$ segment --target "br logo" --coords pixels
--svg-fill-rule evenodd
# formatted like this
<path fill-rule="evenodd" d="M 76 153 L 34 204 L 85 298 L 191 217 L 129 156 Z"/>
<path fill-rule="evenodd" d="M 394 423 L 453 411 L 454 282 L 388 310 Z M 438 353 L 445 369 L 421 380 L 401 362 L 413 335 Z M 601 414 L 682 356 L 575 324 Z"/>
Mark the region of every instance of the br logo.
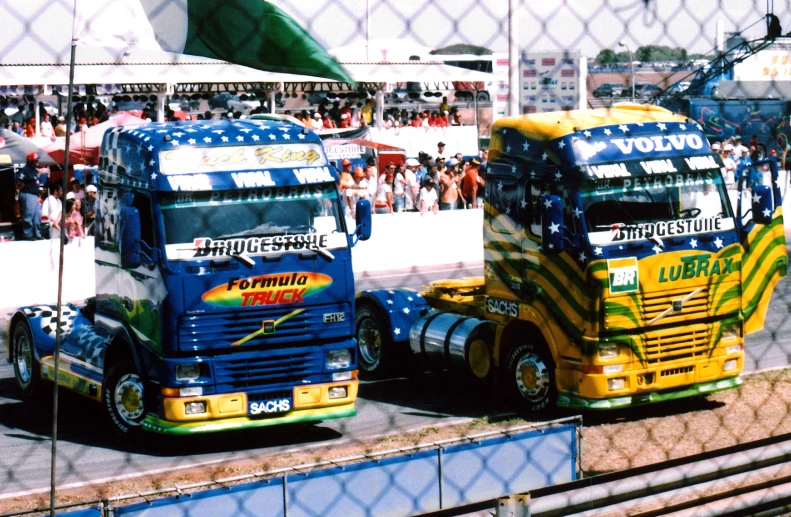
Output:
<path fill-rule="evenodd" d="M 637 259 L 634 257 L 627 258 L 607 260 L 610 288 L 611 294 L 634 292 L 639 288 Z"/>

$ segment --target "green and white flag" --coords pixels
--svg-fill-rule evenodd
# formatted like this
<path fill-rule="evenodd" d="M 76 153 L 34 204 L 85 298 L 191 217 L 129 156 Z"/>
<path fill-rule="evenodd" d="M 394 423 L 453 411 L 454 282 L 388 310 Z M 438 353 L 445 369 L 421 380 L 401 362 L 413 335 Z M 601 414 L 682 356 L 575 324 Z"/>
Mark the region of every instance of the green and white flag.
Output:
<path fill-rule="evenodd" d="M 302 27 L 279 8 L 264 0 L 77 0 L 74 34 L 80 44 L 95 46 L 124 48 L 134 47 L 207 57 L 266 71 L 314 76 L 349 82 L 354 82 L 337 61 Z"/>

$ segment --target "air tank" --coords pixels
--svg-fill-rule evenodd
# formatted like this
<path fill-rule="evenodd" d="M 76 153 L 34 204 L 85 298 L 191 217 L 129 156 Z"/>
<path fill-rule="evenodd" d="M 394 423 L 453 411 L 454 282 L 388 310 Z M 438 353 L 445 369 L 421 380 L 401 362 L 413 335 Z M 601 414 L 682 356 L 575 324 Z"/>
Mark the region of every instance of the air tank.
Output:
<path fill-rule="evenodd" d="M 468 370 L 478 377 L 483 378 L 488 374 L 491 364 L 489 348 L 494 334 L 494 322 L 453 313 L 433 310 L 416 320 L 411 327 L 409 335 L 410 346 L 413 353 L 423 358 L 435 366 Z"/>

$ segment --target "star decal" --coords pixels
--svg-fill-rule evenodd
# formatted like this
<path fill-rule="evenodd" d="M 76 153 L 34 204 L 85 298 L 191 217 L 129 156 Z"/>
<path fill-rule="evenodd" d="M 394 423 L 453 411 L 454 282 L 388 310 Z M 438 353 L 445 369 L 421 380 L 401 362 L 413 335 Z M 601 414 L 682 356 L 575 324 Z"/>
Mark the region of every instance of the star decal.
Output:
<path fill-rule="evenodd" d="M 153 146 L 151 145 L 149 145 L 147 149 L 148 149 L 149 152 L 153 150 Z"/>
<path fill-rule="evenodd" d="M 590 138 L 591 136 L 591 132 L 589 130 L 585 130 L 583 133 L 586 138 Z"/>
<path fill-rule="evenodd" d="M 679 128 L 682 130 L 686 130 L 686 125 L 682 123 L 683 124 L 679 124 Z"/>
<path fill-rule="evenodd" d="M 298 137 L 300 140 L 304 140 L 305 139 L 305 135 L 301 133 L 298 136 Z"/>
<path fill-rule="evenodd" d="M 514 165 L 512 165 L 511 170 L 512 174 L 516 174 L 517 170 L 517 167 Z"/>
<path fill-rule="evenodd" d="M 555 175 L 554 175 L 557 181 L 558 181 L 562 178 L 562 174 L 559 172 L 561 171 L 557 171 Z"/>
<path fill-rule="evenodd" d="M 393 332 L 394 332 L 395 335 L 400 335 L 401 331 L 400 328 L 396 327 Z"/>
<path fill-rule="evenodd" d="M 260 139 L 259 136 L 260 135 L 254 134 L 252 136 L 252 140 L 254 141 L 258 141 Z"/>
<path fill-rule="evenodd" d="M 276 140 L 277 138 L 278 137 L 274 134 L 270 134 L 268 135 L 271 140 Z M 254 140 L 258 140 L 255 137 L 258 135 L 254 135 L 254 136 Z"/>
<path fill-rule="evenodd" d="M 506 153 L 510 153 L 511 150 L 511 146 L 509 145 L 507 145 L 505 149 Z"/>
<path fill-rule="evenodd" d="M 221 138 L 222 142 L 228 142 L 229 140 L 230 139 L 226 136 L 222 136 Z"/>
<path fill-rule="evenodd" d="M 613 133 L 612 132 L 609 128 L 605 128 L 604 130 L 604 134 L 608 136 L 609 136 Z"/>
<path fill-rule="evenodd" d="M 755 203 L 759 203 L 761 199 L 761 196 L 757 195 L 758 194 L 753 194 L 752 198 L 752 202 Z"/>
<path fill-rule="evenodd" d="M 602 255 L 603 251 L 604 250 L 600 247 L 596 247 L 594 250 L 594 253 L 598 256 Z"/>
<path fill-rule="evenodd" d="M 173 132 L 172 135 L 180 138 L 181 137 L 185 134 L 181 132 Z"/>
<path fill-rule="evenodd" d="M 719 237 L 716 238 L 718 239 L 715 239 L 714 243 L 717 248 L 720 249 L 723 247 L 723 242 L 721 238 Z"/>
<path fill-rule="evenodd" d="M 548 156 L 546 152 L 545 151 L 542 155 L 542 160 L 545 161 L 546 161 Z"/>
<path fill-rule="evenodd" d="M 174 147 L 178 147 L 180 144 L 181 143 L 177 140 L 172 140 L 172 144 Z"/>
<path fill-rule="evenodd" d="M 239 130 L 242 132 L 247 133 L 253 130 L 249 128 L 244 128 Z"/>
<path fill-rule="evenodd" d="M 392 305 L 394 303 L 393 300 L 389 299 L 388 298 L 387 303 L 388 305 Z"/>
<path fill-rule="evenodd" d="M 537 177 L 536 176 L 536 172 L 534 170 L 530 172 L 530 176 L 533 178 Z"/>
<path fill-rule="evenodd" d="M 290 135 L 288 134 L 284 134 L 282 135 L 283 139 L 288 140 L 290 140 Z"/>
<path fill-rule="evenodd" d="M 651 249 L 657 254 L 658 254 L 662 252 L 662 248 L 657 245 L 656 245 Z"/>
<path fill-rule="evenodd" d="M 625 133 L 625 132 L 629 131 L 629 129 L 626 125 L 622 124 L 618 126 L 618 129 Z"/>
<path fill-rule="evenodd" d="M 587 261 L 587 258 L 584 252 L 581 252 L 579 256 L 579 261 L 583 262 Z"/>
<path fill-rule="evenodd" d="M 155 164 L 155 160 L 151 159 L 149 162 L 149 166 L 153 166 Z"/>
<path fill-rule="evenodd" d="M 505 214 L 510 216 L 511 212 L 511 208 L 510 207 L 506 207 Z"/>
<path fill-rule="evenodd" d="M 520 202 L 521 208 L 524 209 L 526 208 L 527 204 L 526 200 L 522 199 Z"/>
<path fill-rule="evenodd" d="M 152 173 L 151 175 L 151 179 L 153 180 L 156 179 L 157 175 L 156 173 Z"/>
<path fill-rule="evenodd" d="M 221 134 L 224 133 L 224 130 L 213 130 L 212 132 L 217 134 Z"/>
<path fill-rule="evenodd" d="M 668 128 L 666 126 L 665 124 L 660 122 L 661 123 L 657 123 L 658 129 L 664 131 Z"/>
<path fill-rule="evenodd" d="M 244 140 L 244 137 L 241 135 L 237 135 L 236 139 L 238 140 L 236 141 L 240 141 L 240 142 Z"/>
<path fill-rule="evenodd" d="M 406 306 L 403 310 L 404 314 L 408 314 L 410 313 L 409 308 L 406 308 Z"/>
<path fill-rule="evenodd" d="M 558 148 L 562 150 L 565 146 L 566 145 L 564 141 L 562 140 L 561 140 L 558 145 Z"/>
<path fill-rule="evenodd" d="M 502 192 L 503 186 L 502 182 L 500 181 L 498 181 L 497 184 L 497 188 L 498 192 Z"/>
<path fill-rule="evenodd" d="M 551 234 L 557 233 L 558 232 L 560 228 L 559 224 L 553 222 L 549 227 Z"/>
<path fill-rule="evenodd" d="M 552 200 L 547 198 L 544 202 L 544 206 L 547 208 L 551 208 L 552 206 Z"/>
<path fill-rule="evenodd" d="M 771 217 L 771 212 L 768 208 L 763 211 L 763 213 L 764 217 L 768 218 Z"/>
<path fill-rule="evenodd" d="M 196 144 L 196 140 L 191 138 L 192 139 L 188 139 L 188 143 L 191 145 L 192 145 Z"/>
<path fill-rule="evenodd" d="M 577 207 L 575 207 L 573 211 L 573 214 L 575 218 L 580 218 L 583 212 Z"/>
<path fill-rule="evenodd" d="M 696 239 L 693 238 L 690 240 L 690 244 L 691 248 L 696 249 L 698 246 L 698 244 Z"/>
<path fill-rule="evenodd" d="M 213 140 L 209 137 L 204 137 L 203 140 L 204 142 L 209 143 Z"/>
<path fill-rule="evenodd" d="M 411 302 L 413 301 L 413 299 L 410 295 L 408 298 L 407 296 L 407 300 Z"/>
<path fill-rule="evenodd" d="M 643 127 L 643 123 L 642 122 L 638 122 L 636 123 L 639 127 Z"/>
<path fill-rule="evenodd" d="M 527 152 L 529 149 L 529 145 L 528 141 L 525 141 L 523 144 L 523 151 Z"/>

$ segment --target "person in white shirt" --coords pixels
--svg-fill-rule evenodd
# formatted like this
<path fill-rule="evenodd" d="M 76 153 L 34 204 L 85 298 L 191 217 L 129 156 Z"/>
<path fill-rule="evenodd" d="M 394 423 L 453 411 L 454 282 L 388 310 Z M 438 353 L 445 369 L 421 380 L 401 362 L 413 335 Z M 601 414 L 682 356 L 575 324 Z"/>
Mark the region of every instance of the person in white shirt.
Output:
<path fill-rule="evenodd" d="M 439 210 L 438 197 L 436 189 L 432 180 L 426 177 L 425 186 L 421 189 L 420 196 L 420 210 L 421 216 L 425 214 L 426 211 L 431 210 L 435 215 Z"/>
<path fill-rule="evenodd" d="M 393 192 L 392 187 L 394 178 L 392 174 L 388 173 L 382 176 L 385 176 L 384 182 L 379 185 L 375 197 L 375 204 L 374 202 L 375 213 L 380 214 L 384 214 L 393 213 Z"/>
<path fill-rule="evenodd" d="M 736 157 L 742 157 L 744 153 L 749 153 L 749 149 L 741 143 L 741 135 L 735 135 L 733 138 L 733 151 L 734 151 L 733 155 Z"/>
<path fill-rule="evenodd" d="M 50 194 L 44 201 L 42 208 L 42 217 L 46 216 L 49 222 L 50 228 L 49 232 L 50 236 L 50 239 L 59 239 L 61 235 L 61 220 L 62 204 L 61 199 L 63 192 L 61 184 L 57 184 L 53 186 L 52 185 Z"/>
<path fill-rule="evenodd" d="M 419 193 L 419 184 L 417 178 L 416 171 L 420 164 L 415 158 L 409 158 L 406 162 L 406 168 L 404 176 L 407 182 L 407 187 L 405 191 L 405 211 L 417 211 L 416 201 Z"/>
<path fill-rule="evenodd" d="M 324 128 L 324 127 L 321 115 L 317 112 L 313 115 L 313 119 L 311 121 L 311 128 L 314 130 L 320 130 Z"/>
<path fill-rule="evenodd" d="M 403 212 L 405 209 L 405 200 L 406 196 L 405 192 L 405 188 L 408 184 L 402 172 L 401 167 L 394 164 L 389 164 L 387 167 L 387 174 L 392 174 L 394 178 L 392 189 L 393 191 L 393 204 L 395 212 Z"/>
<path fill-rule="evenodd" d="M 43 113 L 43 119 L 40 125 L 40 130 L 42 138 L 43 137 L 49 138 L 53 140 L 55 139 L 54 129 L 50 121 L 49 113 Z"/>
<path fill-rule="evenodd" d="M 732 144 L 725 144 L 722 148 L 722 158 L 725 169 L 724 180 L 729 189 L 735 188 L 735 173 L 737 169 L 736 163 L 733 157 L 733 152 L 734 148 Z"/>

